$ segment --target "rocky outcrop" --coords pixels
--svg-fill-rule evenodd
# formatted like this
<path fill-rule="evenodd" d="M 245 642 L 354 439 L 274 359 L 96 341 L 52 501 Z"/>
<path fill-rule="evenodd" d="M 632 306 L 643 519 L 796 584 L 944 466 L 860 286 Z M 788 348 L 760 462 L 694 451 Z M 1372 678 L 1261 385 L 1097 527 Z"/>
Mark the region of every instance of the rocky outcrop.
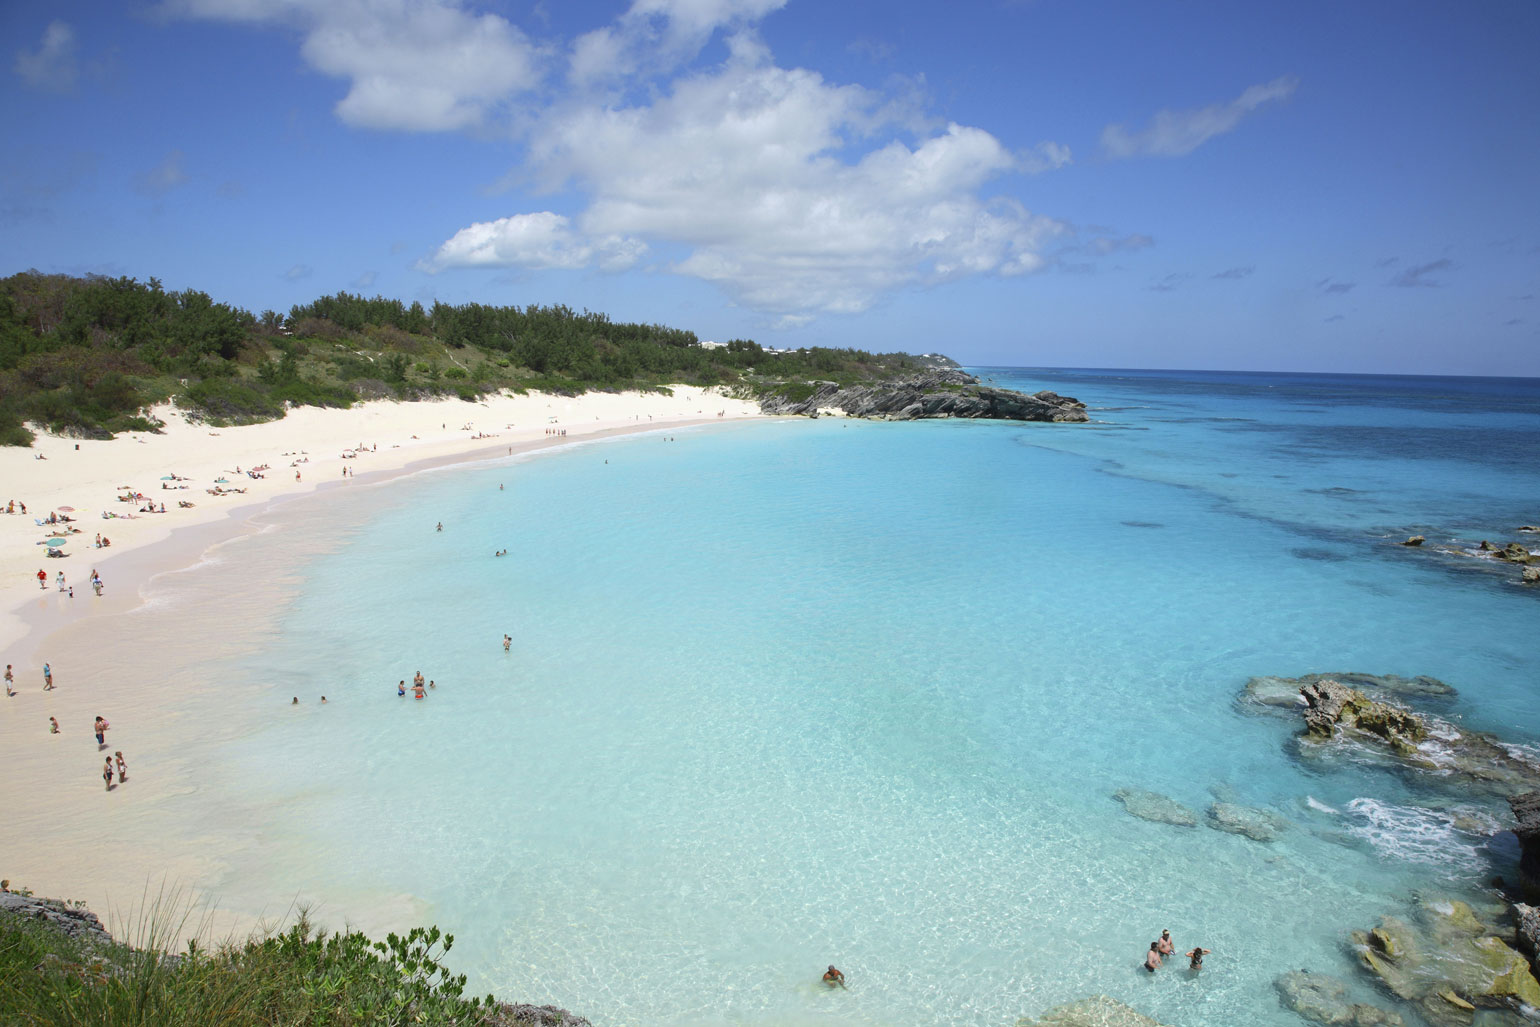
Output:
<path fill-rule="evenodd" d="M 592 1027 L 590 1021 L 555 1006 L 537 1006 L 526 1004 L 515 1004 L 499 1003 L 483 1023 L 488 1027 Z"/>
<path fill-rule="evenodd" d="M 1225 832 L 1237 834 L 1262 842 L 1272 842 L 1290 825 L 1286 819 L 1270 811 L 1228 802 L 1215 802 L 1206 813 L 1208 826 Z"/>
<path fill-rule="evenodd" d="M 1340 738 L 1361 744 L 1366 749 L 1391 758 L 1402 767 L 1425 772 L 1427 783 L 1507 797 L 1540 788 L 1540 768 L 1492 735 L 1457 728 L 1454 724 L 1367 697 L 1364 693 L 1330 680 L 1323 680 L 1303 687 L 1306 739 L 1318 743 Z"/>
<path fill-rule="evenodd" d="M 1029 394 L 984 386 L 976 377 L 957 370 L 936 370 L 892 381 L 841 386 L 833 382 L 791 383 L 760 397 L 761 411 L 767 414 L 796 414 L 816 416 L 822 411 L 836 409 L 850 416 L 896 420 L 931 418 L 964 418 L 1048 422 L 1086 422 L 1088 418 L 1083 402 L 1048 391 Z"/>
<path fill-rule="evenodd" d="M 113 940 L 96 915 L 84 909 L 71 906 L 57 900 L 38 898 L 8 892 L 0 894 L 0 912 L 7 914 L 43 922 L 72 938 L 109 945 Z"/>
<path fill-rule="evenodd" d="M 1197 827 L 1198 819 L 1194 811 L 1173 799 L 1161 794 L 1140 789 L 1122 788 L 1113 793 L 1113 797 L 1122 804 L 1130 815 L 1153 822 L 1185 827 Z"/>
<path fill-rule="evenodd" d="M 1482 551 L 1489 553 L 1493 558 L 1507 562 L 1518 564 L 1527 564 L 1537 560 L 1525 545 L 1517 542 L 1512 542 L 1500 547 L 1483 540 L 1478 547 Z"/>
<path fill-rule="evenodd" d="M 1421 719 L 1407 711 L 1369 698 L 1361 692 L 1331 680 L 1321 680 L 1302 687 L 1301 692 L 1306 704 L 1304 714 L 1308 734 L 1323 740 L 1332 738 L 1339 730 L 1379 739 L 1399 755 L 1408 756 L 1416 753 L 1418 745 L 1427 738 L 1427 730 Z"/>
<path fill-rule="evenodd" d="M 1066 1005 L 1056 1007 L 1045 1012 L 1036 1019 L 1020 1019 L 1015 1027 L 1164 1027 L 1160 1023 L 1105 995 L 1098 995 Z"/>
<path fill-rule="evenodd" d="M 1512 908 L 1516 923 L 1516 943 L 1518 950 L 1530 959 L 1535 970 L 1540 972 L 1540 909 L 1520 902 Z"/>
<path fill-rule="evenodd" d="M 1419 1003 L 1428 1019 L 1437 1024 L 1470 1024 L 1473 1008 L 1516 1008 L 1522 1005 L 1540 1007 L 1540 983 L 1533 975 L 1526 959 L 1489 930 L 1467 904 L 1457 901 L 1426 901 L 1418 911 L 1418 926 L 1387 916 L 1374 930 L 1353 932 L 1352 936 L 1361 964 L 1397 997 Z"/>
<path fill-rule="evenodd" d="M 1525 897 L 1532 902 L 1540 903 L 1540 791 L 1529 791 L 1524 793 L 1512 796 L 1508 800 L 1516 821 L 1515 832 L 1519 839 L 1522 850 L 1520 866 L 1521 881 Z"/>
<path fill-rule="evenodd" d="M 1400 544 L 1404 546 L 1413 547 L 1421 546 L 1426 540 L 1425 536 L 1421 535 L 1415 535 L 1410 537 Z"/>
<path fill-rule="evenodd" d="M 1350 1003 L 1346 1000 L 1347 986 L 1342 980 L 1328 975 L 1301 970 L 1284 974 L 1275 979 L 1274 985 L 1284 1006 L 1302 1017 L 1330 1027 L 1400 1027 L 1404 1021 L 1400 1015 L 1369 1004 Z"/>

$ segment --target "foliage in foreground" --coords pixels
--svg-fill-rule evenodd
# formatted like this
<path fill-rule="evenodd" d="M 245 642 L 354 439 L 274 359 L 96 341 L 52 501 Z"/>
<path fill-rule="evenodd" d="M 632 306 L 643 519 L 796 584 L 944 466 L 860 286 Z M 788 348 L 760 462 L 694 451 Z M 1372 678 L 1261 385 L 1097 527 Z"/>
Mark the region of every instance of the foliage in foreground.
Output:
<path fill-rule="evenodd" d="M 292 308 L 286 316 L 269 310 L 259 316 L 217 301 L 198 290 L 166 291 L 156 279 L 74 277 L 29 271 L 0 279 L 0 445 L 30 445 L 29 421 L 61 434 L 102 439 L 126 430 L 156 430 L 142 415 L 147 406 L 170 399 L 216 425 L 279 419 L 288 405 L 348 406 L 359 399 L 455 396 L 469 400 L 504 390 L 575 394 L 591 390 L 657 389 L 672 384 L 720 386 L 747 399 L 786 383 L 814 378 L 844 383 L 919 370 L 928 361 L 907 355 L 824 348 L 776 351 L 742 339 L 707 349 L 690 330 L 612 321 L 604 314 L 558 306 L 404 305 L 398 300 L 341 293 Z"/>
<path fill-rule="evenodd" d="M 493 1000 L 464 998 L 465 976 L 452 976 L 441 961 L 454 941 L 436 928 L 417 928 L 404 937 L 391 934 L 385 942 L 372 942 L 359 932 L 332 934 L 315 930 L 303 913 L 289 930 L 205 951 L 194 942 L 183 956 L 165 956 L 148 943 L 141 948 L 85 943 L 48 927 L 13 916 L 0 916 L 0 1023 L 33 1027 L 153 1025 L 157 1027 L 253 1027 L 282 1024 L 297 1027 L 340 1027 L 344 1025 L 510 1025 L 505 1008 Z"/>

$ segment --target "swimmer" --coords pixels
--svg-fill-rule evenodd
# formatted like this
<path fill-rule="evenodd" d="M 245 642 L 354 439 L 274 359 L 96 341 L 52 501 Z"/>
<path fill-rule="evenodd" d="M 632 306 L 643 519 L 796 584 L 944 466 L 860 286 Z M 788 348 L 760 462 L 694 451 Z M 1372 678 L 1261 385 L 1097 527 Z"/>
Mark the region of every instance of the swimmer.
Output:
<path fill-rule="evenodd" d="M 1193 971 L 1198 971 L 1202 969 L 1203 965 L 1203 956 L 1212 952 L 1207 949 L 1196 947 L 1185 954 L 1190 958 L 1190 964 L 1189 969 Z"/>
<path fill-rule="evenodd" d="M 503 646 L 505 653 L 510 651 L 511 643 L 511 636 L 505 634 L 503 637 Z"/>
<path fill-rule="evenodd" d="M 404 697 L 406 693 L 404 679 L 398 683 L 398 696 Z"/>
<path fill-rule="evenodd" d="M 1157 943 L 1158 952 L 1163 956 L 1168 956 L 1174 953 L 1174 946 L 1169 934 L 1169 930 L 1163 930 L 1160 938 Z"/>
<path fill-rule="evenodd" d="M 327 700 L 326 696 L 322 695 L 320 699 L 320 704 L 326 704 Z"/>
<path fill-rule="evenodd" d="M 829 965 L 827 971 L 823 974 L 822 981 L 831 988 L 837 986 L 842 988 L 846 987 L 844 974 L 833 965 Z"/>
<path fill-rule="evenodd" d="M 291 705 L 297 705 L 299 701 L 297 696 L 292 698 Z"/>
<path fill-rule="evenodd" d="M 1158 942 L 1151 942 L 1143 965 L 1146 970 L 1152 973 L 1162 965 L 1162 961 L 1158 946 Z"/>
<path fill-rule="evenodd" d="M 414 674 L 414 686 L 420 688 L 424 683 L 425 679 L 420 670 Z"/>
<path fill-rule="evenodd" d="M 437 687 L 434 681 L 430 679 L 428 683 L 428 689 L 433 689 Z"/>
<path fill-rule="evenodd" d="M 442 532 L 443 528 L 442 522 L 438 522 L 436 529 L 438 532 Z"/>
<path fill-rule="evenodd" d="M 420 700 L 425 697 L 424 686 L 420 682 L 414 684 L 413 688 L 414 698 Z"/>

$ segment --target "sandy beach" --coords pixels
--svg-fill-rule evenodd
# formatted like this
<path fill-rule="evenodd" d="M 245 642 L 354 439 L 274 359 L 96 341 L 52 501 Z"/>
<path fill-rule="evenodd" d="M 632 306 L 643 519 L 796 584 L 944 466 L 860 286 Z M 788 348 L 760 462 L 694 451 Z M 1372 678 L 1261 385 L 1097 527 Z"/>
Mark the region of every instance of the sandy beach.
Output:
<path fill-rule="evenodd" d="M 672 394 L 525 395 L 410 403 L 376 402 L 346 410 L 299 408 L 279 422 L 221 429 L 194 422 L 174 408 L 156 408 L 164 432 L 85 442 L 41 434 L 31 449 L 0 449 L 1 511 L 13 500 L 27 509 L 0 518 L 0 662 L 14 667 L 15 695 L 6 698 L 0 723 L 8 843 L 2 876 L 37 893 L 84 900 L 117 931 L 132 931 L 145 896 L 173 889 L 184 905 L 205 902 L 218 907 L 207 925 L 217 935 L 283 916 L 294 897 L 208 894 L 208 881 L 231 877 L 230 853 L 256 843 L 227 836 L 238 811 L 210 830 L 195 812 L 218 798 L 199 794 L 200 769 L 178 758 L 177 741 L 191 731 L 237 736 L 250 728 L 199 705 L 218 689 L 195 672 L 201 658 L 252 643 L 276 601 L 274 568 L 249 568 L 241 541 L 263 532 L 263 515 L 320 491 L 360 486 L 354 498 L 361 512 L 369 508 L 368 486 L 435 465 L 501 457 L 616 434 L 758 417 L 758 406 L 687 386 Z M 221 570 L 217 587 L 203 580 L 206 602 L 179 605 L 170 615 L 142 602 L 151 579 L 199 564 L 217 551 Z M 348 906 L 346 895 L 326 897 L 359 926 L 399 925 L 413 910 L 404 894 L 398 904 L 373 902 L 366 916 Z M 101 758 L 124 749 L 130 778 L 108 795 L 100 777 Z M 316 531 L 314 540 L 292 539 L 295 562 L 336 543 L 332 532 Z M 97 714 L 116 721 L 98 756 L 91 728 Z M 46 539 L 64 536 L 64 558 L 45 558 Z M 50 664 L 56 689 L 44 691 L 43 663 Z M 90 586 L 93 569 L 105 583 L 99 597 Z M 38 524 L 52 513 L 67 515 L 68 523 Z M 50 734 L 49 717 L 58 719 L 60 734 Z M 98 533 L 112 545 L 96 548 Z"/>

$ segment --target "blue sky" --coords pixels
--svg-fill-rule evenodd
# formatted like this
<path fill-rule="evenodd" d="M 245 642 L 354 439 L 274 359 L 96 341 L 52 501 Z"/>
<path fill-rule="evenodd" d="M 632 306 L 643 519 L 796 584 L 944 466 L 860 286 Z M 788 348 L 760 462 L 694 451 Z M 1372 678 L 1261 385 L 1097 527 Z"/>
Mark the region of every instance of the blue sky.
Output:
<path fill-rule="evenodd" d="M 0 274 L 24 270 L 154 277 L 260 312 L 343 290 L 427 301 L 560 304 L 695 330 L 702 338 L 942 352 L 978 364 L 1540 375 L 1540 3 L 1088 3 L 1053 0 L 935 3 L 781 0 L 460 3 L 453 0 L 170 0 L 157 4 L 15 2 L 0 6 L 0 39 L 6 40 L 0 169 Z"/>

